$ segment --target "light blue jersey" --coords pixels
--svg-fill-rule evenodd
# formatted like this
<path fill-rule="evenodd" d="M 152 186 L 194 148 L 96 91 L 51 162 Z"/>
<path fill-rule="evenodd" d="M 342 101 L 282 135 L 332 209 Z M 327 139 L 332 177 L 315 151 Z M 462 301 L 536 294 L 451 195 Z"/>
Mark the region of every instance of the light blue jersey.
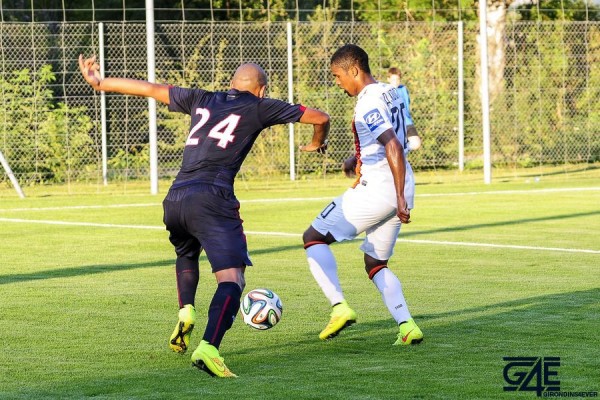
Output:
<path fill-rule="evenodd" d="M 408 90 L 406 86 L 404 85 L 399 85 L 397 89 L 401 96 L 405 105 L 406 105 L 406 126 L 414 125 L 414 123 L 410 110 L 410 99 Z"/>

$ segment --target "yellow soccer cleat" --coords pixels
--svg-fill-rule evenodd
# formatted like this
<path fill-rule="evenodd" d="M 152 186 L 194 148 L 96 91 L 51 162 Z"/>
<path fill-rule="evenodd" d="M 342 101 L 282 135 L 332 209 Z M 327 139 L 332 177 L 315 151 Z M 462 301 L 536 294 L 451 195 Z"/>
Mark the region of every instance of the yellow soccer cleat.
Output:
<path fill-rule="evenodd" d="M 342 301 L 342 302 L 333 307 L 333 311 L 331 313 L 331 317 L 329 322 L 323 331 L 319 335 L 320 340 L 326 340 L 336 336 L 344 329 L 350 326 L 356 322 L 357 314 L 348 305 L 346 301 Z"/>
<path fill-rule="evenodd" d="M 413 344 L 419 344 L 423 339 L 423 333 L 411 317 L 407 322 L 400 324 L 399 329 L 398 338 L 394 344 L 395 345 L 400 345 L 405 346 Z"/>
<path fill-rule="evenodd" d="M 177 324 L 169 340 L 169 347 L 175 352 L 184 354 L 186 352 L 190 342 L 190 337 L 195 324 L 196 314 L 195 307 L 189 303 L 179 310 L 179 311 Z"/>
<path fill-rule="evenodd" d="M 220 356 L 218 349 L 203 339 L 192 355 L 192 365 L 206 372 L 213 377 L 230 378 L 237 378 L 237 375 L 231 372 L 225 364 L 223 357 Z"/>

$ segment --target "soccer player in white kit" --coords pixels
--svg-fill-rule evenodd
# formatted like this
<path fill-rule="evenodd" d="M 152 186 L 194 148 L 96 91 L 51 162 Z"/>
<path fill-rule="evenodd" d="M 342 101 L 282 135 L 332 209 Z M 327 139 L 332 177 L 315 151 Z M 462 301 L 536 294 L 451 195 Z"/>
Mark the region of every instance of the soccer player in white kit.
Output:
<path fill-rule="evenodd" d="M 407 345 L 420 343 L 423 339 L 423 334 L 409 312 L 399 279 L 387 266 L 393 250 L 402 223 L 410 223 L 410 211 L 413 207 L 414 183 L 412 168 L 405 158 L 404 151 L 407 143 L 405 105 L 395 86 L 376 81 L 371 74 L 367 54 L 362 48 L 352 44 L 347 44 L 338 49 L 331 58 L 330 66 L 337 85 L 350 96 L 357 98 L 352 126 L 356 150 L 356 181 L 353 186 L 326 206 L 318 215 L 303 235 L 304 245 L 311 272 L 333 308 L 329 322 L 319 336 L 322 341 L 337 336 L 342 330 L 356 322 L 357 316 L 345 300 L 338 277 L 336 260 L 330 248 L 331 243 L 352 239 L 364 231 L 366 236 L 360 247 L 364 254 L 365 270 L 380 292 L 386 306 L 399 327 L 398 338 L 393 345 Z"/>

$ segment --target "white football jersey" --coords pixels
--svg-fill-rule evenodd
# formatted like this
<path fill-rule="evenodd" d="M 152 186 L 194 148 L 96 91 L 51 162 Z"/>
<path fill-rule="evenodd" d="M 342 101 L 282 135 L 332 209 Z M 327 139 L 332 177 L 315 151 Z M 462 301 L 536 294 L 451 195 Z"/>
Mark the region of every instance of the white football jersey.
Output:
<path fill-rule="evenodd" d="M 401 143 L 406 147 L 406 115 L 404 111 L 406 107 L 402 96 L 393 85 L 382 83 L 376 83 L 367 86 L 359 93 L 353 121 L 353 132 L 355 137 L 356 155 L 360 156 L 358 178 L 354 186 L 328 204 L 312 223 L 312 227 L 324 235 L 330 233 L 338 242 L 353 239 L 359 234 L 365 232 L 365 238 L 360 250 L 378 260 L 388 260 L 391 256 L 402 224 L 397 216 L 397 204 L 396 191 L 391 170 L 387 161 L 385 147 L 376 139 L 386 130 L 393 129 Z M 404 195 L 409 209 L 413 209 L 414 193 L 414 177 L 410 164 L 406 161 L 406 169 Z"/>
<path fill-rule="evenodd" d="M 357 183 L 384 185 L 392 184 L 393 190 L 393 177 L 386 156 L 385 148 L 377 139 L 385 130 L 393 129 L 402 145 L 406 148 L 406 134 L 407 106 L 404 102 L 403 97 L 396 87 L 386 83 L 378 82 L 367 86 L 358 94 L 353 123 L 353 128 L 355 139 L 356 154 L 359 158 L 360 169 Z M 412 206 L 412 199 L 408 200 L 414 193 L 414 179 L 411 166 L 405 158 L 406 167 L 405 194 L 410 209 Z"/>

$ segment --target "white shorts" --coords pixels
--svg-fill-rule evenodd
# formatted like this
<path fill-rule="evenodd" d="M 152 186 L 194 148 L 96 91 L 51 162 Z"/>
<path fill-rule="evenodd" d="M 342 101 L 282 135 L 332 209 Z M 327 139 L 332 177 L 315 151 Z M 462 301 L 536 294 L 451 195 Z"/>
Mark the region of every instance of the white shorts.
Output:
<path fill-rule="evenodd" d="M 392 256 L 394 247 L 401 227 L 401 221 L 396 215 L 395 192 L 382 190 L 379 185 L 360 185 L 349 189 L 326 206 L 312 223 L 313 228 L 325 236 L 328 232 L 339 242 L 353 239 L 362 232 L 366 232 L 366 236 L 360 248 L 365 253 L 378 260 L 387 260 Z M 412 207 L 412 197 L 410 203 Z"/>

